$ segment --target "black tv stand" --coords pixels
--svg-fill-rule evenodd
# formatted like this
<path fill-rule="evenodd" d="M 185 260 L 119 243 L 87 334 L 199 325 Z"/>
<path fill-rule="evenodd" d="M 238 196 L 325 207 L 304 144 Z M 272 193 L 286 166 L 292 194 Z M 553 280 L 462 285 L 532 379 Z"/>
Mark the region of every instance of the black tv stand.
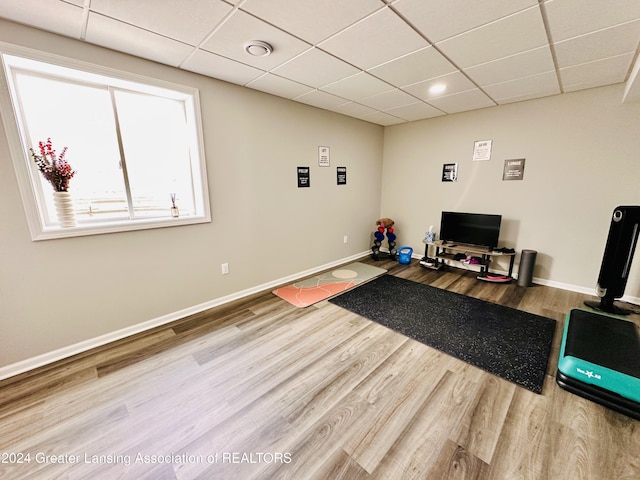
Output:
<path fill-rule="evenodd" d="M 450 243 L 443 241 L 428 242 L 424 240 L 425 246 L 425 259 L 429 258 L 429 246 L 435 246 L 435 256 L 432 262 L 420 263 L 427 268 L 438 270 L 442 268 L 445 264 L 445 260 L 456 261 L 454 258 L 455 253 L 460 253 L 481 258 L 477 266 L 480 270 L 477 279 L 495 283 L 509 283 L 512 279 L 512 275 L 516 252 L 506 252 L 496 249 L 492 249 L 488 247 L 475 245 L 467 245 L 454 242 Z M 492 256 L 510 256 L 508 275 L 493 275 L 488 271 Z"/>

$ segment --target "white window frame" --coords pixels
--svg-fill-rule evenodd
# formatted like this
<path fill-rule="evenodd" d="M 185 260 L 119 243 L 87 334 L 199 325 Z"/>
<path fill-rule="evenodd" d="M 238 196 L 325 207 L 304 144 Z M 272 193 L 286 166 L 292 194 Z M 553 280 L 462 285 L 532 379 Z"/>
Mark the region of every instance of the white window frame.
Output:
<path fill-rule="evenodd" d="M 32 240 L 37 241 L 42 240 L 177 226 L 211 222 L 210 207 L 199 95 L 198 89 L 114 69 L 6 43 L 0 41 L 0 109 L 22 200 Z M 131 218 L 84 223 L 80 223 L 74 227 L 64 227 L 48 225 L 44 217 L 44 205 L 38 203 L 42 196 L 41 180 L 30 156 L 28 142 L 19 112 L 15 111 L 10 92 L 11 86 L 10 71 L 5 64 L 5 54 L 46 63 L 59 67 L 77 70 L 118 87 L 129 88 L 150 93 L 158 93 L 170 91 L 182 94 L 188 106 L 190 121 L 195 132 L 191 154 L 195 168 L 193 172 L 193 184 L 196 207 L 195 215 L 164 218 Z"/>

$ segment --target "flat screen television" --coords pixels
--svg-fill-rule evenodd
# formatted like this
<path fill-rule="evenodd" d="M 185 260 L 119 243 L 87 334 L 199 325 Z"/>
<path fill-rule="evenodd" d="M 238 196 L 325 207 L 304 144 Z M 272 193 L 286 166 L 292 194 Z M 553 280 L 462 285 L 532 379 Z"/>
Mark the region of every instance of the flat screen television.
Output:
<path fill-rule="evenodd" d="M 501 215 L 493 214 L 464 213 L 460 212 L 443 211 L 441 216 L 440 239 L 449 243 L 456 243 L 484 246 L 491 248 L 497 247 L 500 230 L 501 220 Z"/>

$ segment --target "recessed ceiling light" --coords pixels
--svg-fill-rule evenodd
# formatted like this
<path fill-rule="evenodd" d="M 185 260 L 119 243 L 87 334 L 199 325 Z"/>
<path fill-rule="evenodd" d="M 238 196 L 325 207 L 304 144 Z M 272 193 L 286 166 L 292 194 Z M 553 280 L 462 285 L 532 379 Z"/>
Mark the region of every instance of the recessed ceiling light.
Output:
<path fill-rule="evenodd" d="M 245 43 L 244 47 L 245 51 L 251 55 L 256 56 L 266 56 L 270 54 L 273 50 L 272 46 L 265 42 L 256 40 L 252 40 Z"/>
<path fill-rule="evenodd" d="M 446 89 L 447 88 L 446 84 L 442 83 L 437 83 L 432 85 L 429 89 L 429 93 L 433 95 L 437 95 L 443 93 Z"/>

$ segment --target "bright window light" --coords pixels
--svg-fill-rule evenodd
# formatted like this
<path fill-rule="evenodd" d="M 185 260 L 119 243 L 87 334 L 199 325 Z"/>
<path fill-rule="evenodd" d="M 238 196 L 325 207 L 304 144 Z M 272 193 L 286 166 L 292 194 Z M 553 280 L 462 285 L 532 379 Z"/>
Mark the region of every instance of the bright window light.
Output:
<path fill-rule="evenodd" d="M 106 69 L 84 65 L 68 67 L 58 56 L 49 62 L 2 52 L 3 65 L 9 98 L 0 98 L 3 117 L 16 119 L 12 155 L 18 176 L 33 240 L 210 222 L 208 194 L 197 90 L 177 85 L 159 84 L 158 80 L 136 78 L 121 72 L 103 73 Z M 57 218 L 51 185 L 43 178 L 29 152 L 29 147 L 38 152 L 38 142 L 49 138 L 58 152 L 67 147 L 66 159 L 76 173 L 70 181 L 69 191 L 74 201 L 76 221 L 76 227 L 62 227 Z M 172 209 L 174 199 L 179 213 L 177 217 Z"/>

